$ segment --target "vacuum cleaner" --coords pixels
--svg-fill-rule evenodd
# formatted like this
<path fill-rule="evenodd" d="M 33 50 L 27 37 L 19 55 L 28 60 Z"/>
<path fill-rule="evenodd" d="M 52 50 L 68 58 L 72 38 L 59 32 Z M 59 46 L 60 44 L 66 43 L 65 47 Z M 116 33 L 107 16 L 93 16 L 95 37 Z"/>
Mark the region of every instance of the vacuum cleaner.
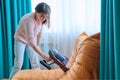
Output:
<path fill-rule="evenodd" d="M 49 50 L 49 54 L 50 58 L 54 61 L 48 64 L 45 60 L 41 60 L 40 63 L 48 69 L 51 70 L 51 66 L 49 66 L 55 63 L 65 72 L 69 70 L 70 69 L 66 67 L 67 61 L 68 63 L 68 58 L 64 56 L 61 52 L 54 48 L 52 48 Z"/>

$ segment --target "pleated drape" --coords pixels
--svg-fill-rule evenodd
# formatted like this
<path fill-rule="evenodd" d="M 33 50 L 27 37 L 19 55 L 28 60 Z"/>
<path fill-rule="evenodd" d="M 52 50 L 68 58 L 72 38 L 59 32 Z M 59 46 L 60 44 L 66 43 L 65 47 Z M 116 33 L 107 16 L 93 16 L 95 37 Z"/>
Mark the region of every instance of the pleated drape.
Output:
<path fill-rule="evenodd" d="M 100 62 L 100 80 L 120 80 L 120 0 L 101 0 L 101 41 Z"/>
<path fill-rule="evenodd" d="M 8 77 L 13 65 L 14 55 L 14 39 L 13 37 L 17 27 L 19 21 L 22 16 L 27 13 L 31 11 L 31 0 L 0 0 L 0 78 L 3 78 Z M 29 67 L 29 62 L 27 58 L 28 58 L 27 54 L 25 54 L 26 59 L 25 57 L 23 68 L 29 68 L 30 66 Z"/>

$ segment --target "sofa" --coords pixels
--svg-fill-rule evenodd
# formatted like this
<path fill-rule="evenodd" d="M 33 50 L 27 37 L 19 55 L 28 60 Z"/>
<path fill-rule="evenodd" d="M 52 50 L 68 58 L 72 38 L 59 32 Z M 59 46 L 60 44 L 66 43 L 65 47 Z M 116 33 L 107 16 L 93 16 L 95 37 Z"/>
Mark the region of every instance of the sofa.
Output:
<path fill-rule="evenodd" d="M 75 41 L 73 51 L 72 49 L 72 53 L 66 66 L 70 69 L 66 72 L 62 71 L 61 69 L 45 70 L 31 70 L 33 69 L 27 70 L 21 70 L 14 75 L 12 79 L 13 80 L 98 80 L 99 76 L 99 61 L 100 45 L 100 34 L 99 32 L 89 36 L 84 32 L 80 34 Z"/>

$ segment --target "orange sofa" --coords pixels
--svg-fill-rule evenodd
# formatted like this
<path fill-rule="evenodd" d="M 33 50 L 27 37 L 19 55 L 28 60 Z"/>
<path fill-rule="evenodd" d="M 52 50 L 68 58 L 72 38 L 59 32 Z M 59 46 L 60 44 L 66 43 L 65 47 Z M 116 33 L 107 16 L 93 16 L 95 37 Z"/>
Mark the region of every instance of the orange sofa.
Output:
<path fill-rule="evenodd" d="M 74 48 L 72 52 L 72 54 L 68 62 L 67 67 L 70 69 L 66 72 L 64 72 L 60 69 L 46 70 L 21 70 L 18 72 L 16 74 L 12 79 L 13 80 L 98 80 L 99 74 L 99 61 L 100 45 L 100 33 L 92 34 L 94 35 L 88 36 L 85 32 L 81 34 L 80 34 L 77 38 L 74 44 Z"/>

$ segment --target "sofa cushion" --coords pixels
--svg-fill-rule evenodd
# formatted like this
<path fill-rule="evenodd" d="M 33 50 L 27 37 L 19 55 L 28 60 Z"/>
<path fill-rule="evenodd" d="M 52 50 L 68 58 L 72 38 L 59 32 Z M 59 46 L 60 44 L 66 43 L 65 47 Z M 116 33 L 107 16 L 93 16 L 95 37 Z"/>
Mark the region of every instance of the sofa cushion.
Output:
<path fill-rule="evenodd" d="M 63 75 L 64 72 L 60 69 L 55 69 L 53 70 L 21 70 L 15 74 L 15 76 L 11 79 L 14 80 L 56 80 L 60 79 Z"/>

